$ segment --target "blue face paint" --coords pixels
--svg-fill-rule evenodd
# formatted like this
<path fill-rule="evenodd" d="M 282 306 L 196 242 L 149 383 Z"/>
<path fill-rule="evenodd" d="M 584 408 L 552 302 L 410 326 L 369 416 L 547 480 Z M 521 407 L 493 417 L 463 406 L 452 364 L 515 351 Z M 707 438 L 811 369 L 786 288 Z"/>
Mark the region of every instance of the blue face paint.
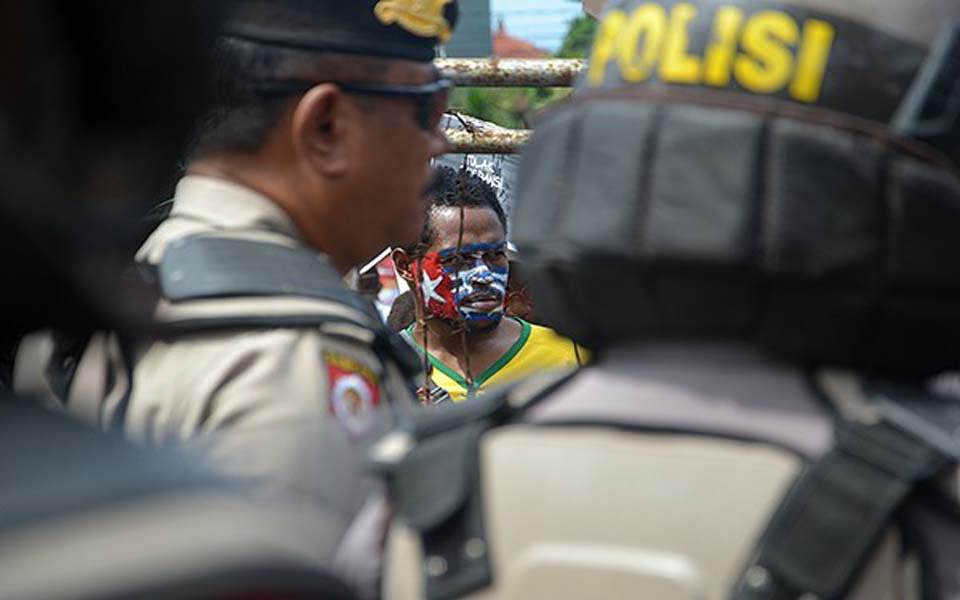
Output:
<path fill-rule="evenodd" d="M 454 301 L 460 317 L 469 325 L 484 328 L 488 328 L 499 323 L 503 316 L 509 270 L 505 242 L 492 244 L 471 244 L 443 250 L 438 253 L 444 274 L 450 278 Z"/>

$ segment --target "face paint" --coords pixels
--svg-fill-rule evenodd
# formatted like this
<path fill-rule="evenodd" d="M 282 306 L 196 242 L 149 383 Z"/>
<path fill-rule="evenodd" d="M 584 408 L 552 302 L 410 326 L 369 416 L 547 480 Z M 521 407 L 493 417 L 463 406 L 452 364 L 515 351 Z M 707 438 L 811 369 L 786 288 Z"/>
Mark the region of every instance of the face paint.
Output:
<path fill-rule="evenodd" d="M 452 321 L 458 319 L 458 313 L 453 293 L 453 282 L 451 277 L 446 273 L 442 264 L 440 254 L 436 252 L 427 253 L 419 262 L 421 267 L 417 270 L 417 282 L 420 287 L 425 307 L 431 314 L 444 320 Z"/>
<path fill-rule="evenodd" d="M 497 325 L 503 316 L 509 268 L 504 243 L 494 244 L 471 244 L 458 248 L 451 248 L 426 254 L 420 262 L 420 286 L 427 309 L 436 317 L 449 321 L 461 319 L 469 326 L 484 328 Z"/>

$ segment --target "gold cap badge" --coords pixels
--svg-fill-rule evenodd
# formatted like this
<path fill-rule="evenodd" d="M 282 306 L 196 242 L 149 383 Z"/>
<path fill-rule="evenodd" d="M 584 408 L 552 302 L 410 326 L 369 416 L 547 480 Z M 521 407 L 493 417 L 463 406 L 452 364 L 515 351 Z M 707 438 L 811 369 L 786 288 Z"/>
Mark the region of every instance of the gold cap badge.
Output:
<path fill-rule="evenodd" d="M 448 41 L 452 34 L 451 26 L 443 14 L 443 8 L 454 0 L 380 0 L 375 7 L 374 12 L 379 21 L 385 25 L 390 25 L 395 23 L 412 34 L 422 37 L 436 37 L 442 42 Z"/>

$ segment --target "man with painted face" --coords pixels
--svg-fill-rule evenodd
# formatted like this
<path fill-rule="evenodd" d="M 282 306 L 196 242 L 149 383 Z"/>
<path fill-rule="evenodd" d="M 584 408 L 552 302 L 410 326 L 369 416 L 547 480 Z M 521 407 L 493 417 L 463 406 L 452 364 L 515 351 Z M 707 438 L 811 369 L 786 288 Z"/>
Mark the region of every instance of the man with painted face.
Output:
<path fill-rule="evenodd" d="M 409 283 L 416 297 L 418 320 L 402 334 L 429 360 L 432 381 L 448 393 L 454 401 L 461 401 L 489 387 L 511 381 L 542 370 L 577 366 L 579 351 L 572 342 L 547 328 L 505 315 L 509 263 L 506 244 L 507 218 L 492 186 L 470 171 L 439 167 L 439 180 L 419 243 L 394 252 L 393 259 L 401 276 Z"/>
<path fill-rule="evenodd" d="M 955 0 L 616 0 L 601 14 L 594 48 L 578 93 L 541 123 L 523 154 L 512 235 L 524 257 L 524 273 L 544 322 L 597 350 L 597 362 L 569 377 L 542 377 L 418 423 L 380 447 L 381 466 L 396 478 L 392 489 L 399 512 L 391 544 L 388 588 L 396 598 L 620 598 L 774 600 L 801 599 L 960 598 L 960 505 L 958 498 L 960 401 L 929 390 L 930 375 L 957 368 L 960 339 L 960 4 Z M 453 482 L 433 480 L 422 465 L 459 476 Z"/>

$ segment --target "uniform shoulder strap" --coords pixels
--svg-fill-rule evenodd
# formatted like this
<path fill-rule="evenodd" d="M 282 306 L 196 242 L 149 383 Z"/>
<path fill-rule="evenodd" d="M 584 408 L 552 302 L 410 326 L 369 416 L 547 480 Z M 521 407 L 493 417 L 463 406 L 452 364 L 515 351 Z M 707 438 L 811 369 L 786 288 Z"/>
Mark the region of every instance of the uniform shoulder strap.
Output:
<path fill-rule="evenodd" d="M 405 430 L 387 436 L 373 451 L 373 467 L 385 477 L 398 511 L 410 527 L 421 536 L 425 555 L 426 593 L 427 600 L 441 600 L 457 598 L 485 587 L 492 581 L 492 572 L 486 550 L 487 540 L 482 515 L 482 487 L 480 483 L 480 441 L 485 431 L 514 421 L 529 406 L 572 378 L 575 370 L 547 374 L 496 390 L 462 403 L 441 405 L 422 412 Z"/>
<path fill-rule="evenodd" d="M 293 296 L 331 301 L 369 314 L 369 309 L 359 298 L 344 286 L 339 275 L 324 256 L 303 247 L 294 247 L 254 240 L 226 237 L 194 236 L 172 242 L 164 254 L 158 269 L 158 280 L 163 297 L 173 302 L 209 299 L 247 297 Z"/>
<path fill-rule="evenodd" d="M 195 236 L 172 242 L 158 266 L 139 265 L 142 275 L 159 288 L 161 299 L 177 309 L 157 322 L 158 335 L 170 337 L 208 331 L 240 328 L 317 327 L 330 336 L 349 338 L 368 345 L 381 362 L 394 364 L 406 378 L 420 369 L 416 353 L 383 326 L 373 309 L 344 287 L 337 273 L 325 258 L 307 249 L 247 239 L 209 236 Z M 27 339 L 16 361 L 17 375 L 16 388 L 41 395 L 57 405 L 69 405 L 70 409 L 92 423 L 114 427 L 123 426 L 131 390 L 136 348 L 141 342 L 113 332 L 97 332 L 75 342 L 51 331 Z M 277 311 L 269 299 L 279 297 L 295 297 L 315 302 L 297 303 L 295 309 Z M 191 302 L 224 300 L 216 311 L 190 311 Z M 113 408 L 111 423 L 101 423 L 105 405 Z M 238 309 L 229 302 L 239 298 L 264 301 L 242 302 Z"/>
<path fill-rule="evenodd" d="M 917 393 L 905 395 L 888 388 L 882 394 L 875 389 L 870 395 L 877 420 L 870 422 L 858 422 L 841 418 L 836 422 L 834 447 L 805 470 L 768 523 L 751 564 L 744 572 L 732 597 L 738 600 L 782 600 L 811 597 L 826 600 L 843 598 L 855 581 L 876 545 L 890 526 L 895 514 L 905 503 L 919 484 L 927 482 L 960 459 L 960 443 L 946 435 L 960 427 L 956 400 Z"/>
<path fill-rule="evenodd" d="M 291 246 L 259 240 L 213 235 L 199 235 L 176 240 L 169 245 L 155 271 L 156 284 L 164 301 L 177 308 L 159 324 L 170 335 L 239 328 L 319 327 L 331 335 L 347 335 L 369 345 L 381 357 L 388 357 L 408 376 L 418 371 L 419 365 L 415 353 L 395 335 L 386 329 L 372 305 L 345 287 L 339 275 L 326 257 L 302 246 Z M 223 308 L 212 315 L 207 311 L 195 315 L 188 309 L 192 302 L 224 300 Z M 280 297 L 307 300 L 307 306 L 297 302 L 296 308 L 276 310 L 276 299 Z M 238 299 L 253 300 L 237 308 L 231 301 Z"/>

